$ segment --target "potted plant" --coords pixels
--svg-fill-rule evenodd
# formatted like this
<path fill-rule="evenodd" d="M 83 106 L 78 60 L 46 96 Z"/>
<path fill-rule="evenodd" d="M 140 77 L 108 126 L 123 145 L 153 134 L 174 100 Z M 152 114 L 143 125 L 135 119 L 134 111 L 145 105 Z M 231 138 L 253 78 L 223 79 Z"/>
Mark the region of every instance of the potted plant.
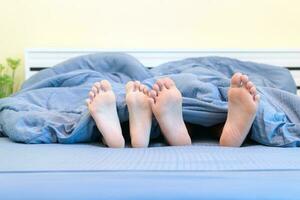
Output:
<path fill-rule="evenodd" d="M 0 98 L 6 97 L 12 94 L 14 90 L 14 86 L 15 74 L 16 70 L 22 61 L 19 59 L 8 58 L 6 60 L 7 64 L 6 66 L 2 64 L 0 64 Z M 12 74 L 8 75 L 8 71 L 9 67 L 11 69 L 11 73 Z"/>

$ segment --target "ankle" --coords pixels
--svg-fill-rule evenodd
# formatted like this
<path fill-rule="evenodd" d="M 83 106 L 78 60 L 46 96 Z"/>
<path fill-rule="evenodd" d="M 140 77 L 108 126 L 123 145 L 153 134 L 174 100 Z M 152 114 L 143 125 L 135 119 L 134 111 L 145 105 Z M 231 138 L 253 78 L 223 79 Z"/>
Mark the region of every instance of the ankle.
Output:
<path fill-rule="evenodd" d="M 220 138 L 219 143 L 220 146 L 231 147 L 240 147 L 242 144 L 243 140 L 241 138 L 239 139 L 235 137 L 236 132 L 234 132 L 238 130 L 233 130 L 231 126 L 230 128 L 226 123 L 225 125 Z"/>
<path fill-rule="evenodd" d="M 122 137 L 118 139 L 113 141 L 107 141 L 106 139 L 106 145 L 107 143 L 108 147 L 113 148 L 124 148 L 125 146 L 125 142 L 124 137 L 123 139 Z"/>
<path fill-rule="evenodd" d="M 131 141 L 131 146 L 134 148 L 144 148 L 148 147 L 149 143 L 150 142 L 145 139 L 141 139 L 133 138 Z"/>

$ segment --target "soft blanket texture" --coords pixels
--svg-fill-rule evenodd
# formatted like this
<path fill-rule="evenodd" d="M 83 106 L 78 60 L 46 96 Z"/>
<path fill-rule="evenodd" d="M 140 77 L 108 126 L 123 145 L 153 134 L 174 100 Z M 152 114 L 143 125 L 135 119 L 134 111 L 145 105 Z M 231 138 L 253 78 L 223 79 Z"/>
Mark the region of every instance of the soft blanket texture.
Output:
<path fill-rule="evenodd" d="M 138 80 L 150 87 L 158 78 L 167 76 L 173 79 L 183 96 L 183 113 L 185 121 L 205 126 L 211 126 L 225 121 L 227 112 L 227 91 L 229 87 L 231 76 L 236 72 L 246 73 L 256 85 L 261 96 L 261 100 L 255 120 L 250 133 L 252 139 L 262 144 L 276 146 L 300 146 L 300 99 L 296 95 L 296 85 L 289 71 L 284 68 L 249 62 L 242 62 L 234 59 L 215 57 L 190 58 L 183 60 L 171 62 L 149 69 L 144 66 L 137 60 L 129 55 L 118 53 L 100 53 L 74 58 L 38 73 L 24 83 L 22 89 L 13 96 L 0 100 L 0 132 L 14 141 L 28 143 L 68 143 L 89 142 L 97 139 L 99 135 L 95 128 L 95 124 L 88 112 L 85 102 L 89 90 L 94 82 L 106 79 L 111 82 L 117 97 L 118 114 L 121 122 L 128 121 L 128 113 L 125 101 L 125 84 L 130 80 Z M 159 128 L 154 120 L 152 131 L 153 138 L 159 134 Z"/>

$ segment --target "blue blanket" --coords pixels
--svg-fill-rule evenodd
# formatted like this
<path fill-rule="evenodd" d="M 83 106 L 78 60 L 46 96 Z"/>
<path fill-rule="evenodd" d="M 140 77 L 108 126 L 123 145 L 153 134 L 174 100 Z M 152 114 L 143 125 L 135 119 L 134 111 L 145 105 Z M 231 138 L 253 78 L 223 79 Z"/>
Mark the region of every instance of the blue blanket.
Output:
<path fill-rule="evenodd" d="M 0 100 L 0 133 L 14 141 L 28 143 L 73 143 L 94 141 L 99 139 L 99 134 L 96 130 L 94 122 L 88 112 L 85 102 L 88 92 L 95 81 L 106 79 L 111 82 L 117 97 L 118 114 L 121 122 L 128 121 L 128 111 L 124 100 L 125 92 L 124 85 L 131 80 L 139 80 L 150 88 L 158 78 L 167 76 L 172 78 L 183 95 L 183 113 L 185 121 L 204 126 L 211 126 L 224 122 L 227 114 L 227 91 L 229 87 L 231 76 L 236 72 L 246 73 L 254 83 L 258 86 L 258 90 L 261 95 L 261 102 L 250 133 L 252 139 L 262 144 L 273 146 L 300 146 L 300 99 L 296 95 L 296 85 L 289 71 L 284 68 L 249 62 L 244 62 L 229 58 L 211 57 L 190 58 L 183 60 L 166 63 L 151 69 L 144 66 L 137 60 L 129 55 L 118 53 L 100 53 L 77 57 L 40 72 L 25 82 L 19 92 L 12 96 Z M 152 131 L 153 138 L 159 134 L 159 128 L 154 119 Z"/>

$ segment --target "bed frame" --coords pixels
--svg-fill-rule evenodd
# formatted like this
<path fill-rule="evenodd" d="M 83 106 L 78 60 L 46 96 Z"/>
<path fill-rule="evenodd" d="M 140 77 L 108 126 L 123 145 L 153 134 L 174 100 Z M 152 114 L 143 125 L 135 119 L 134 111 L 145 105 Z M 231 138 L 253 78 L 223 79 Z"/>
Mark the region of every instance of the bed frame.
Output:
<path fill-rule="evenodd" d="M 40 48 L 31 48 L 25 50 L 25 75 L 26 79 L 41 70 L 55 65 L 70 58 L 82 55 L 99 52 L 120 52 L 127 53 L 135 57 L 147 67 L 154 67 L 165 62 L 177 60 L 189 57 L 216 56 L 230 57 L 245 61 L 250 61 L 280 66 L 284 67 L 290 70 L 297 84 L 298 94 L 300 94 L 300 49 L 286 50 L 288 49 L 274 50 L 270 49 L 258 50 L 244 50 L 222 49 L 224 50 L 216 49 L 205 50 L 189 49 L 174 49 L 170 50 L 164 49 L 62 49 Z"/>

